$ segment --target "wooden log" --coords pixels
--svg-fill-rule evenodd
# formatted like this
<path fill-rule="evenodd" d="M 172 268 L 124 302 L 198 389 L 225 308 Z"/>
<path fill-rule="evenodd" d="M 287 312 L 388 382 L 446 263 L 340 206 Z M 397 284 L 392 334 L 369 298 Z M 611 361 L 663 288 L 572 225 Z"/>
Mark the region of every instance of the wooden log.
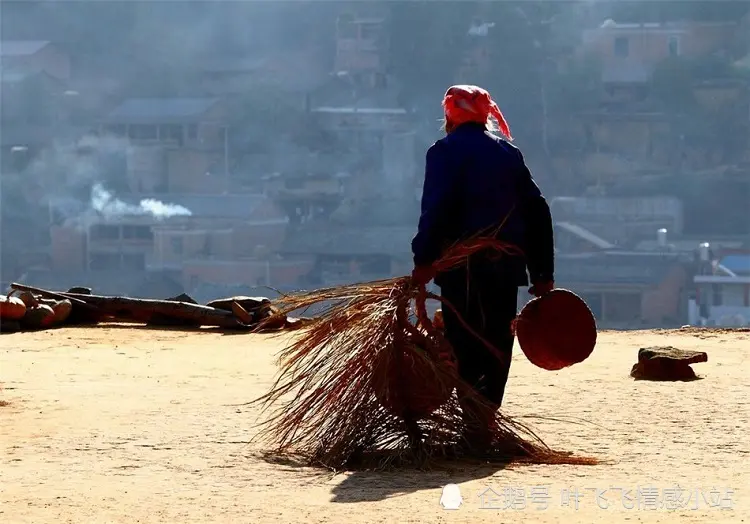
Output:
<path fill-rule="evenodd" d="M 82 300 L 117 319 L 141 322 L 150 322 L 156 315 L 156 319 L 165 317 L 184 320 L 200 326 L 210 326 L 232 328 L 248 327 L 243 323 L 231 312 L 196 304 L 166 300 L 140 299 L 126 297 L 89 295 L 66 293 L 61 293 L 64 297 Z"/>
<path fill-rule="evenodd" d="M 169 300 L 142 299 L 114 296 L 102 296 L 89 294 L 62 292 L 55 292 L 14 283 L 10 285 L 14 289 L 25 290 L 43 296 L 60 300 L 68 299 L 75 305 L 81 305 L 92 309 L 104 316 L 122 320 L 155 324 L 168 323 L 173 326 L 176 321 L 184 321 L 183 325 L 223 327 L 228 328 L 247 328 L 252 327 L 239 320 L 233 311 L 228 311 L 192 303 Z"/>
<path fill-rule="evenodd" d="M 107 319 L 109 316 L 94 306 L 81 299 L 66 296 L 66 293 L 60 293 L 12 282 L 9 287 L 14 290 L 31 293 L 31 294 L 58 301 L 62 300 L 66 300 L 70 301 L 73 307 L 64 324 L 69 325 L 94 324 Z M 89 296 L 82 293 L 81 296 Z"/>

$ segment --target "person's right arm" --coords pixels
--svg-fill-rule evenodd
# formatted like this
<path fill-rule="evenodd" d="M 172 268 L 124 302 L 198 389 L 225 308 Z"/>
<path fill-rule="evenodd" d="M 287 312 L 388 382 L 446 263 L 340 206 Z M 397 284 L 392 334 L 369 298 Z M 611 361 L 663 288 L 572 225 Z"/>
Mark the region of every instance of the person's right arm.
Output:
<path fill-rule="evenodd" d="M 519 158 L 518 183 L 519 210 L 526 225 L 527 237 L 526 248 L 526 259 L 531 283 L 554 282 L 554 238 L 552 218 L 549 206 L 540 189 L 536 183 L 520 151 L 516 150 Z"/>

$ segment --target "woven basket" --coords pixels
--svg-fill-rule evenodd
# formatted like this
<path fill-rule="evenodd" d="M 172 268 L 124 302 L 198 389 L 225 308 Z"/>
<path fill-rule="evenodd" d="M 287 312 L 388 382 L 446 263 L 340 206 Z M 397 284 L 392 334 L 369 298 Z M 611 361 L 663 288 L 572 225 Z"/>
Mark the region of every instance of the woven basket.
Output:
<path fill-rule="evenodd" d="M 584 300 L 571 291 L 559 288 L 542 297 L 533 299 L 524 307 L 514 323 L 515 332 L 522 350 L 530 362 L 541 368 L 548 370 L 559 370 L 581 362 L 588 358 L 593 351 L 596 344 L 597 336 L 596 320 Z"/>

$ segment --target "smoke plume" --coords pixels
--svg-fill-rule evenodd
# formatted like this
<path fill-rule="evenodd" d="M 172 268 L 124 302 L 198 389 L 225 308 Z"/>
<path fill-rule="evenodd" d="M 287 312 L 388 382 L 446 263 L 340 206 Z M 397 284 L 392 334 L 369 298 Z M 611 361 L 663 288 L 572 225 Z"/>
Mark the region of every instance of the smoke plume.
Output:
<path fill-rule="evenodd" d="M 177 216 L 191 216 L 192 212 L 188 209 L 179 205 L 165 203 L 154 199 L 142 199 L 138 205 L 129 204 L 118 199 L 110 192 L 105 189 L 102 184 L 97 183 L 92 187 L 91 194 L 91 206 L 96 212 L 109 218 L 121 216 L 146 215 L 152 216 L 158 219 L 164 219 Z"/>

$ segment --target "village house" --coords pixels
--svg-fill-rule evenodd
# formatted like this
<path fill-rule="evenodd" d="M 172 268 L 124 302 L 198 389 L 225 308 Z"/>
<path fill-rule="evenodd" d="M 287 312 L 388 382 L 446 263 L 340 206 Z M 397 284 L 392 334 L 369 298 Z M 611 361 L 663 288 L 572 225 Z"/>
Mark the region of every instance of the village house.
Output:
<path fill-rule="evenodd" d="M 262 195 L 170 195 L 170 204 L 185 207 L 192 215 L 158 219 L 144 214 L 110 217 L 86 215 L 80 220 L 52 226 L 52 271 L 62 274 L 86 274 L 117 269 L 124 272 L 154 272 L 167 274 L 187 287 L 201 283 L 290 284 L 311 270 L 310 257 L 280 258 L 273 255 L 285 240 L 288 218 L 271 200 Z M 137 205 L 131 198 L 123 197 L 130 205 Z M 145 195 L 154 198 L 161 195 Z"/>
<path fill-rule="evenodd" d="M 313 255 L 315 262 L 309 280 L 316 285 L 329 286 L 380 279 L 408 274 L 411 270 L 412 264 L 410 250 L 410 243 L 415 231 L 415 226 L 384 226 L 360 227 L 324 223 L 301 228 L 290 235 L 281 250 L 282 255 Z"/>
<path fill-rule="evenodd" d="M 344 13 L 339 16 L 336 23 L 336 43 L 335 70 L 356 72 L 363 71 L 377 71 L 382 75 L 375 78 L 376 82 L 382 82 L 387 66 L 385 59 L 389 48 L 389 42 L 386 24 L 387 19 L 384 13 L 377 9 L 366 15 L 362 12 L 362 5 L 357 13 Z"/>
<path fill-rule="evenodd" d="M 655 67 L 665 59 L 678 57 L 701 58 L 732 49 L 739 26 L 737 22 L 701 22 L 693 21 L 658 23 L 618 23 L 612 20 L 606 20 L 600 27 L 584 31 L 582 42 L 578 50 L 579 55 L 588 56 L 592 55 L 602 61 L 603 66 L 602 79 L 605 84 L 642 84 L 648 81 Z"/>
<path fill-rule="evenodd" d="M 394 78 L 388 74 L 388 43 L 385 15 L 376 10 L 371 13 L 345 13 L 338 17 L 336 27 L 336 50 L 333 73 L 327 82 L 308 94 L 307 105 L 312 122 L 327 138 L 325 148 L 331 157 L 340 159 L 337 167 L 328 166 L 329 177 L 340 179 L 341 174 L 350 175 L 345 184 L 345 192 L 348 197 L 357 201 L 387 196 L 391 198 L 413 190 L 417 173 L 413 119 L 409 111 L 398 103 L 399 90 Z"/>
<path fill-rule="evenodd" d="M 658 230 L 663 228 L 676 237 L 683 233 L 683 206 L 679 199 L 672 197 L 641 197 L 625 198 L 593 197 L 555 197 L 550 200 L 551 211 L 557 221 L 573 223 L 619 246 L 626 246 L 642 240 L 654 238 Z"/>
<path fill-rule="evenodd" d="M 597 178 L 600 170 L 623 172 L 632 178 L 650 178 L 677 170 L 702 169 L 723 161 L 725 155 L 721 148 L 710 142 L 710 133 L 698 133 L 699 129 L 675 130 L 673 121 L 664 110 L 664 104 L 655 98 L 654 85 L 658 72 L 664 73 L 658 78 L 689 74 L 691 79 L 679 82 L 692 91 L 698 109 L 716 115 L 726 110 L 727 126 L 736 116 L 736 107 L 746 107 L 748 97 L 747 82 L 722 76 L 720 64 L 730 65 L 743 52 L 737 38 L 742 29 L 739 23 L 687 21 L 660 23 L 619 23 L 608 19 L 599 27 L 585 31 L 575 56 L 579 61 L 592 60 L 600 65 L 602 87 L 596 108 L 581 113 L 575 121 L 567 124 L 564 131 L 569 142 L 575 136 L 579 144 L 584 144 L 583 165 L 579 168 L 588 179 Z"/>
<path fill-rule="evenodd" d="M 127 163 L 130 188 L 134 193 L 168 192 L 181 193 L 221 193 L 229 190 L 230 182 L 228 115 L 224 106 L 218 98 L 139 98 L 126 100 L 107 115 L 99 125 L 101 134 L 124 138 L 129 142 Z"/>
<path fill-rule="evenodd" d="M 483 22 L 481 18 L 476 18 L 472 23 L 467 33 L 468 37 L 468 43 L 457 73 L 457 79 L 458 83 L 472 83 L 472 79 L 481 78 L 490 70 L 491 64 L 491 56 L 487 37 L 490 31 L 495 24 L 490 22 Z"/>
<path fill-rule="evenodd" d="M 40 40 L 2 40 L 0 44 L 0 58 L 2 62 L 3 76 L 7 70 L 42 71 L 52 77 L 62 81 L 68 81 L 71 76 L 71 59 L 69 55 L 52 42 Z"/>
<path fill-rule="evenodd" d="M 346 175 L 332 176 L 328 173 L 292 173 L 284 175 L 280 173 L 263 176 L 263 192 L 285 211 L 290 218 L 290 225 L 297 226 L 321 217 L 329 217 L 341 204 L 344 192 Z"/>
<path fill-rule="evenodd" d="M 750 251 L 743 246 L 731 247 L 726 244 L 720 245 L 702 243 L 700 249 L 700 267 L 693 279 L 695 292 L 688 302 L 689 322 L 693 325 L 700 325 L 737 327 L 750 325 Z"/>
<path fill-rule="evenodd" d="M 330 71 L 326 68 L 322 50 L 315 48 L 307 48 L 298 50 L 286 50 L 267 53 L 262 56 L 222 56 L 200 66 L 199 79 L 200 89 L 206 96 L 219 97 L 225 100 L 241 100 L 250 94 L 261 93 L 265 90 L 282 89 L 289 105 L 302 111 L 305 107 L 305 94 L 315 89 L 329 79 Z"/>
<path fill-rule="evenodd" d="M 685 306 L 689 282 L 688 259 L 677 253 L 653 253 L 614 251 L 579 255 L 558 255 L 556 262 L 556 285 L 576 292 L 586 301 L 594 314 L 600 327 L 607 328 L 633 328 L 681 325 L 686 318 Z"/>
<path fill-rule="evenodd" d="M 310 223 L 290 233 L 281 249 L 281 253 L 314 255 L 316 260 L 313 281 L 328 285 L 378 279 L 409 274 L 413 266 L 411 242 L 416 232 L 418 214 L 398 209 L 396 203 L 381 210 L 367 209 L 365 215 L 335 222 Z M 612 244 L 579 226 L 566 222 L 556 222 L 555 227 L 556 252 L 564 254 L 595 254 L 616 247 Z"/>

